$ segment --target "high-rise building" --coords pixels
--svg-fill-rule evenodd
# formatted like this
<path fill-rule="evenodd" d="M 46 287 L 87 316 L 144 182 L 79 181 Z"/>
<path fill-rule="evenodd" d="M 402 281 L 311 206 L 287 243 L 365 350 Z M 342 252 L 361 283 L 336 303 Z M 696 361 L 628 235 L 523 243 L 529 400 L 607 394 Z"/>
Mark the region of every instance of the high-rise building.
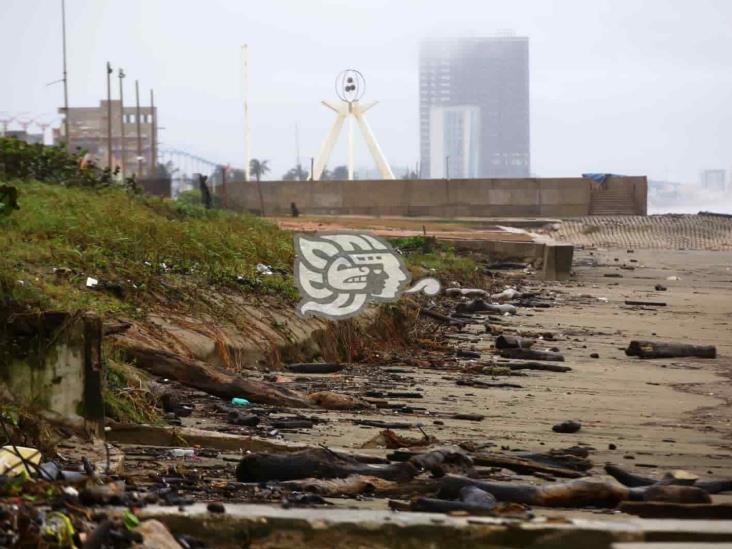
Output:
<path fill-rule="evenodd" d="M 705 190 L 715 192 L 722 192 L 726 191 L 727 185 L 727 177 L 726 170 L 722 169 L 707 169 L 702 171 L 700 177 L 702 188 Z"/>
<path fill-rule="evenodd" d="M 111 105 L 112 166 L 121 166 L 123 161 L 126 176 L 133 175 L 140 177 L 147 177 L 154 172 L 157 137 L 157 107 L 140 107 L 140 154 L 138 158 L 137 113 L 136 106 L 124 106 L 124 117 L 121 116 L 120 100 L 112 100 Z M 69 107 L 69 140 L 72 150 L 81 149 L 91 154 L 100 167 L 106 167 L 108 163 L 108 130 L 109 126 L 107 100 L 102 100 L 98 107 Z M 66 140 L 60 131 L 57 139 Z M 122 124 L 124 124 L 124 143 L 122 137 Z M 65 125 L 61 124 L 61 132 Z M 63 108 L 58 111 L 63 113 Z"/>
<path fill-rule="evenodd" d="M 457 178 L 526 177 L 530 175 L 529 58 L 528 37 L 508 36 L 473 38 L 431 39 L 421 42 L 419 63 L 421 176 L 428 178 Z"/>

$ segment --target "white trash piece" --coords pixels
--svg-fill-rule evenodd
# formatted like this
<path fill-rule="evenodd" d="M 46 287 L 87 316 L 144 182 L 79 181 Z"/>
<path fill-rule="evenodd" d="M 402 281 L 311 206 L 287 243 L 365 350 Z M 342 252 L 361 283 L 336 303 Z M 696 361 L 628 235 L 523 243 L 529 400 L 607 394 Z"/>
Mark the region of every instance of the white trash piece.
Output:
<path fill-rule="evenodd" d="M 266 275 L 272 275 L 273 273 L 271 266 L 260 263 L 256 265 L 256 269 L 259 274 Z"/>

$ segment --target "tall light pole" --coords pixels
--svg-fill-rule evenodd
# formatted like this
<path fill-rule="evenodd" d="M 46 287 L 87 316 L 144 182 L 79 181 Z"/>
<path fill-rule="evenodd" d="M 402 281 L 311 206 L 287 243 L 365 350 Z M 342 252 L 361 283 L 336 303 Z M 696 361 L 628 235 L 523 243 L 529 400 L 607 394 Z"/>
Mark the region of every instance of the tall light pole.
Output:
<path fill-rule="evenodd" d="M 64 100 L 64 120 L 66 144 L 67 151 L 71 151 L 70 135 L 69 130 L 69 116 L 68 93 L 67 65 L 66 42 L 66 29 L 65 6 L 65 0 L 61 0 L 62 22 L 62 45 L 63 67 L 63 78 Z"/>
<path fill-rule="evenodd" d="M 111 75 L 113 71 L 109 62 L 107 62 L 107 138 L 108 168 L 111 171 L 113 167 L 112 156 L 112 119 L 111 96 Z"/>
<path fill-rule="evenodd" d="M 141 121 L 139 92 L 139 83 L 137 79 L 135 82 L 136 106 L 136 122 L 137 144 L 137 170 L 136 177 L 142 177 L 142 162 L 143 158 L 142 153 Z"/>
<path fill-rule="evenodd" d="M 125 167 L 126 161 L 126 152 L 125 129 L 125 120 L 123 94 L 123 81 L 126 75 L 124 71 L 121 67 L 118 72 L 119 82 L 120 106 L 120 132 L 121 142 L 120 151 L 121 171 L 122 181 L 125 181 L 126 171 Z"/>
<path fill-rule="evenodd" d="M 248 44 L 242 45 L 243 67 L 243 88 L 244 100 L 243 104 L 244 108 L 244 124 L 245 152 L 244 158 L 245 162 L 245 177 L 247 181 L 251 181 L 250 159 L 251 161 L 251 136 L 249 124 L 248 101 L 248 89 L 249 85 L 248 64 Z"/>

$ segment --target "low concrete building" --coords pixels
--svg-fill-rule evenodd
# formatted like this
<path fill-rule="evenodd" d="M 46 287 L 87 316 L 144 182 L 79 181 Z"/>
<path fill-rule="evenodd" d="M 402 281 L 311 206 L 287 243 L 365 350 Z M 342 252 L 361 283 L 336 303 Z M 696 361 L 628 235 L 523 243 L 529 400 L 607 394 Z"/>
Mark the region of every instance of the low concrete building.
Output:
<path fill-rule="evenodd" d="M 137 112 L 136 106 L 124 106 L 124 113 L 121 112 L 121 102 L 114 99 L 111 103 L 112 166 L 122 166 L 123 161 L 125 176 L 135 175 L 139 178 L 148 176 L 156 164 L 157 124 L 157 107 L 140 107 L 140 127 L 141 153 L 138 157 Z M 72 150 L 81 149 L 89 152 L 100 167 L 108 166 L 108 130 L 110 122 L 108 115 L 107 101 L 103 99 L 97 107 L 77 107 L 69 108 L 69 140 Z M 61 133 L 58 138 L 65 141 L 65 136 Z M 122 138 L 122 126 L 124 126 L 124 142 Z M 61 131 L 65 127 L 62 122 Z M 58 111 L 63 114 L 63 108 Z"/>

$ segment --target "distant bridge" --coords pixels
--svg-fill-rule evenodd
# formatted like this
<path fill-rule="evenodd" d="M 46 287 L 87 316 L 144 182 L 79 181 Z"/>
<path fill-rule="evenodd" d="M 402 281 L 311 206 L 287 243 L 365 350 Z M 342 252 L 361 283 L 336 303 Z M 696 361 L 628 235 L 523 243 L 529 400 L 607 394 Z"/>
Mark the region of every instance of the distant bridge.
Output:
<path fill-rule="evenodd" d="M 170 165 L 177 170 L 174 174 L 175 177 L 190 177 L 194 174 L 198 173 L 211 176 L 218 167 L 222 166 L 222 164 L 214 162 L 192 153 L 178 149 L 172 148 L 163 148 L 158 151 L 158 162 L 162 164 Z"/>

